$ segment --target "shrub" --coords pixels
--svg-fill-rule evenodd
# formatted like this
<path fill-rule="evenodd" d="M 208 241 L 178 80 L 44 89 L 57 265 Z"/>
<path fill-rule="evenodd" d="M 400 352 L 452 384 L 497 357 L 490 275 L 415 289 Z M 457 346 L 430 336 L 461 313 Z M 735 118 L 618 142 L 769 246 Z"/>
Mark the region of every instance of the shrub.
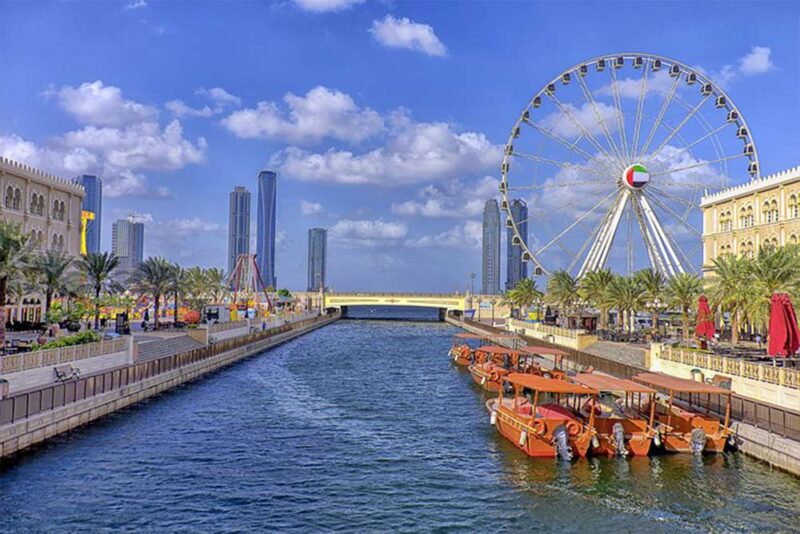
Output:
<path fill-rule="evenodd" d="M 32 345 L 32 350 L 42 350 L 54 348 L 58 348 L 89 343 L 100 341 L 101 337 L 97 332 L 91 331 L 85 331 L 69 336 L 59 338 L 41 345 L 36 344 Z"/>

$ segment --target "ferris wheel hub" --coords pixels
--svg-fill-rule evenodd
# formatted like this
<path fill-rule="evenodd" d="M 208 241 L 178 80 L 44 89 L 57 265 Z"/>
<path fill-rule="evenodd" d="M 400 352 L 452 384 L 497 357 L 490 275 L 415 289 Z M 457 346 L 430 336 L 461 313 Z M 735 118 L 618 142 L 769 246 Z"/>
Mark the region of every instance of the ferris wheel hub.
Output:
<path fill-rule="evenodd" d="M 645 187 L 650 181 L 650 174 L 646 167 L 639 163 L 634 163 L 626 168 L 622 176 L 622 183 L 626 185 L 629 189 L 635 190 L 639 190 Z"/>

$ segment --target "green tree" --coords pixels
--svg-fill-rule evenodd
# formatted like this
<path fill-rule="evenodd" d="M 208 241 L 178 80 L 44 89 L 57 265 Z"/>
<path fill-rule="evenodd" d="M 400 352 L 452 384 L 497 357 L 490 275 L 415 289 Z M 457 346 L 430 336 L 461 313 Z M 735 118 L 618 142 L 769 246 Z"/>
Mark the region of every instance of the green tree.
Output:
<path fill-rule="evenodd" d="M 522 280 L 513 288 L 506 293 L 506 301 L 519 310 L 527 310 L 542 299 L 543 294 L 538 288 L 535 281 L 528 278 Z"/>
<path fill-rule="evenodd" d="M 133 286 L 136 291 L 142 295 L 152 296 L 154 305 L 154 325 L 157 330 L 159 326 L 159 313 L 162 296 L 169 291 L 172 278 L 172 264 L 163 257 L 149 257 L 137 266 L 132 275 L 131 280 Z"/>
<path fill-rule="evenodd" d="M 7 221 L 0 221 L 0 344 L 5 342 L 6 327 L 5 304 L 7 297 L 7 288 L 10 280 L 19 275 L 29 264 L 33 252 L 34 244 L 23 232 L 20 225 Z"/>
<path fill-rule="evenodd" d="M 45 313 L 49 313 L 54 294 L 61 291 L 67 279 L 66 275 L 73 263 L 73 259 L 61 251 L 53 250 L 49 250 L 45 254 L 37 256 L 33 263 L 33 270 L 38 275 L 45 294 Z"/>
<path fill-rule="evenodd" d="M 646 305 L 650 306 L 652 317 L 651 319 L 653 331 L 657 330 L 659 318 L 659 306 L 664 300 L 664 294 L 666 287 L 667 279 L 660 271 L 656 271 L 650 268 L 639 270 L 635 275 L 641 288 Z"/>
<path fill-rule="evenodd" d="M 113 280 L 112 276 L 119 263 L 118 257 L 112 253 L 106 252 L 101 253 L 90 253 L 80 258 L 79 265 L 79 269 L 85 277 L 85 283 L 93 298 L 94 314 L 94 328 L 96 331 L 99 327 L 99 322 L 100 308 L 101 304 L 100 300 L 102 293 L 112 294 L 120 289 L 119 285 Z"/>
<path fill-rule="evenodd" d="M 618 326 L 624 330 L 633 331 L 633 323 L 637 310 L 641 309 L 644 305 L 645 300 L 639 280 L 634 276 L 615 276 L 609 285 L 608 290 L 608 302 L 618 309 Z"/>
<path fill-rule="evenodd" d="M 568 316 L 573 312 L 579 297 L 578 291 L 579 285 L 577 279 L 564 270 L 560 270 L 553 273 L 548 281 L 547 288 L 547 300 L 558 307 L 561 313 Z"/>
<path fill-rule="evenodd" d="M 706 281 L 706 291 L 714 308 L 718 307 L 724 312 L 729 312 L 731 324 L 731 340 L 734 344 L 738 343 L 741 320 L 746 311 L 749 302 L 753 300 L 753 292 L 752 273 L 753 261 L 744 256 L 737 256 L 730 254 L 725 254 L 715 258 L 712 262 L 711 271 L 712 275 Z"/>
<path fill-rule="evenodd" d="M 189 291 L 189 277 L 187 271 L 177 264 L 172 264 L 170 272 L 169 289 L 172 294 L 174 299 L 173 324 L 177 324 L 178 320 L 179 297 Z"/>
<path fill-rule="evenodd" d="M 587 272 L 580 281 L 579 292 L 580 297 L 587 301 L 591 305 L 597 308 L 600 312 L 599 329 L 604 330 L 608 328 L 608 314 L 609 309 L 608 298 L 608 290 L 612 282 L 614 277 L 609 269 L 599 269 L 601 270 Z"/>
<path fill-rule="evenodd" d="M 750 320 L 757 326 L 763 330 L 768 328 L 771 307 L 770 299 L 774 292 L 787 292 L 795 302 L 799 294 L 798 289 L 800 285 L 800 257 L 796 246 L 778 248 L 771 246 L 762 246 L 757 256 L 753 261 L 751 270 L 753 295 L 749 302 L 747 307 Z"/>
<path fill-rule="evenodd" d="M 229 292 L 229 288 L 226 282 L 227 278 L 223 270 L 218 268 L 209 268 L 204 271 L 206 279 L 206 284 L 208 297 L 215 303 L 221 303 L 225 295 Z"/>
<path fill-rule="evenodd" d="M 684 341 L 688 343 L 690 337 L 689 315 L 690 311 L 695 304 L 702 291 L 702 282 L 696 275 L 688 273 L 680 273 L 670 278 L 667 285 L 666 295 L 669 305 L 681 311 Z"/>

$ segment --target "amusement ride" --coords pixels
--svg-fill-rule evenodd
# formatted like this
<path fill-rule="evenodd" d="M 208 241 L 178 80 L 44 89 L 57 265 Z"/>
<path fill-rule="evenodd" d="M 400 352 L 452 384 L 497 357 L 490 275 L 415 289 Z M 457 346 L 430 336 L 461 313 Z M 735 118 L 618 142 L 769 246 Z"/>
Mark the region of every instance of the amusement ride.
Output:
<path fill-rule="evenodd" d="M 533 264 L 535 274 L 548 274 L 560 268 L 578 276 L 606 267 L 630 273 L 647 265 L 668 276 L 696 270 L 701 244 L 702 217 L 699 201 L 706 194 L 759 177 L 760 169 L 756 145 L 744 116 L 727 93 L 704 72 L 667 57 L 642 53 L 625 53 L 592 58 L 566 69 L 535 92 L 513 125 L 501 167 L 502 209 L 507 213 L 506 226 L 513 231 L 513 245 L 521 247 L 523 260 Z M 513 209 L 518 199 L 527 204 L 527 211 Z M 535 227 L 528 240 L 528 223 Z"/>

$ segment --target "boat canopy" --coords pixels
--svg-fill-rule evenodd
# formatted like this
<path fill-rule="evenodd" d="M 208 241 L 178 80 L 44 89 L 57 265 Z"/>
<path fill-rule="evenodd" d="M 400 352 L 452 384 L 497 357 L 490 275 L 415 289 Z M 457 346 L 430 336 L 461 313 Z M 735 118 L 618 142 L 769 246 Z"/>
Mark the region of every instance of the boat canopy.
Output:
<path fill-rule="evenodd" d="M 656 394 L 655 390 L 645 385 L 625 379 L 622 379 L 607 375 L 597 374 L 579 373 L 574 377 L 574 381 L 602 392 L 622 391 L 628 393 L 641 393 Z"/>
<path fill-rule="evenodd" d="M 550 347 L 530 345 L 519 347 L 520 352 L 527 354 L 536 355 L 547 355 L 564 356 L 568 353 L 560 349 Z"/>
<path fill-rule="evenodd" d="M 482 339 L 483 336 L 482 336 L 468 332 L 462 332 L 454 335 L 455 338 L 462 339 Z"/>
<path fill-rule="evenodd" d="M 491 354 L 500 354 L 519 355 L 522 353 L 520 351 L 515 349 L 497 345 L 487 345 L 474 349 L 478 352 L 483 352 Z"/>
<path fill-rule="evenodd" d="M 551 393 L 598 394 L 597 390 L 583 385 L 562 380 L 552 379 L 529 374 L 515 373 L 511 373 L 505 379 L 513 385 L 529 388 L 535 391 Z"/>
<path fill-rule="evenodd" d="M 659 373 L 642 373 L 634 377 L 635 381 L 672 392 L 693 393 L 722 394 L 728 395 L 732 393 L 730 390 L 701 382 L 681 378 Z"/>

